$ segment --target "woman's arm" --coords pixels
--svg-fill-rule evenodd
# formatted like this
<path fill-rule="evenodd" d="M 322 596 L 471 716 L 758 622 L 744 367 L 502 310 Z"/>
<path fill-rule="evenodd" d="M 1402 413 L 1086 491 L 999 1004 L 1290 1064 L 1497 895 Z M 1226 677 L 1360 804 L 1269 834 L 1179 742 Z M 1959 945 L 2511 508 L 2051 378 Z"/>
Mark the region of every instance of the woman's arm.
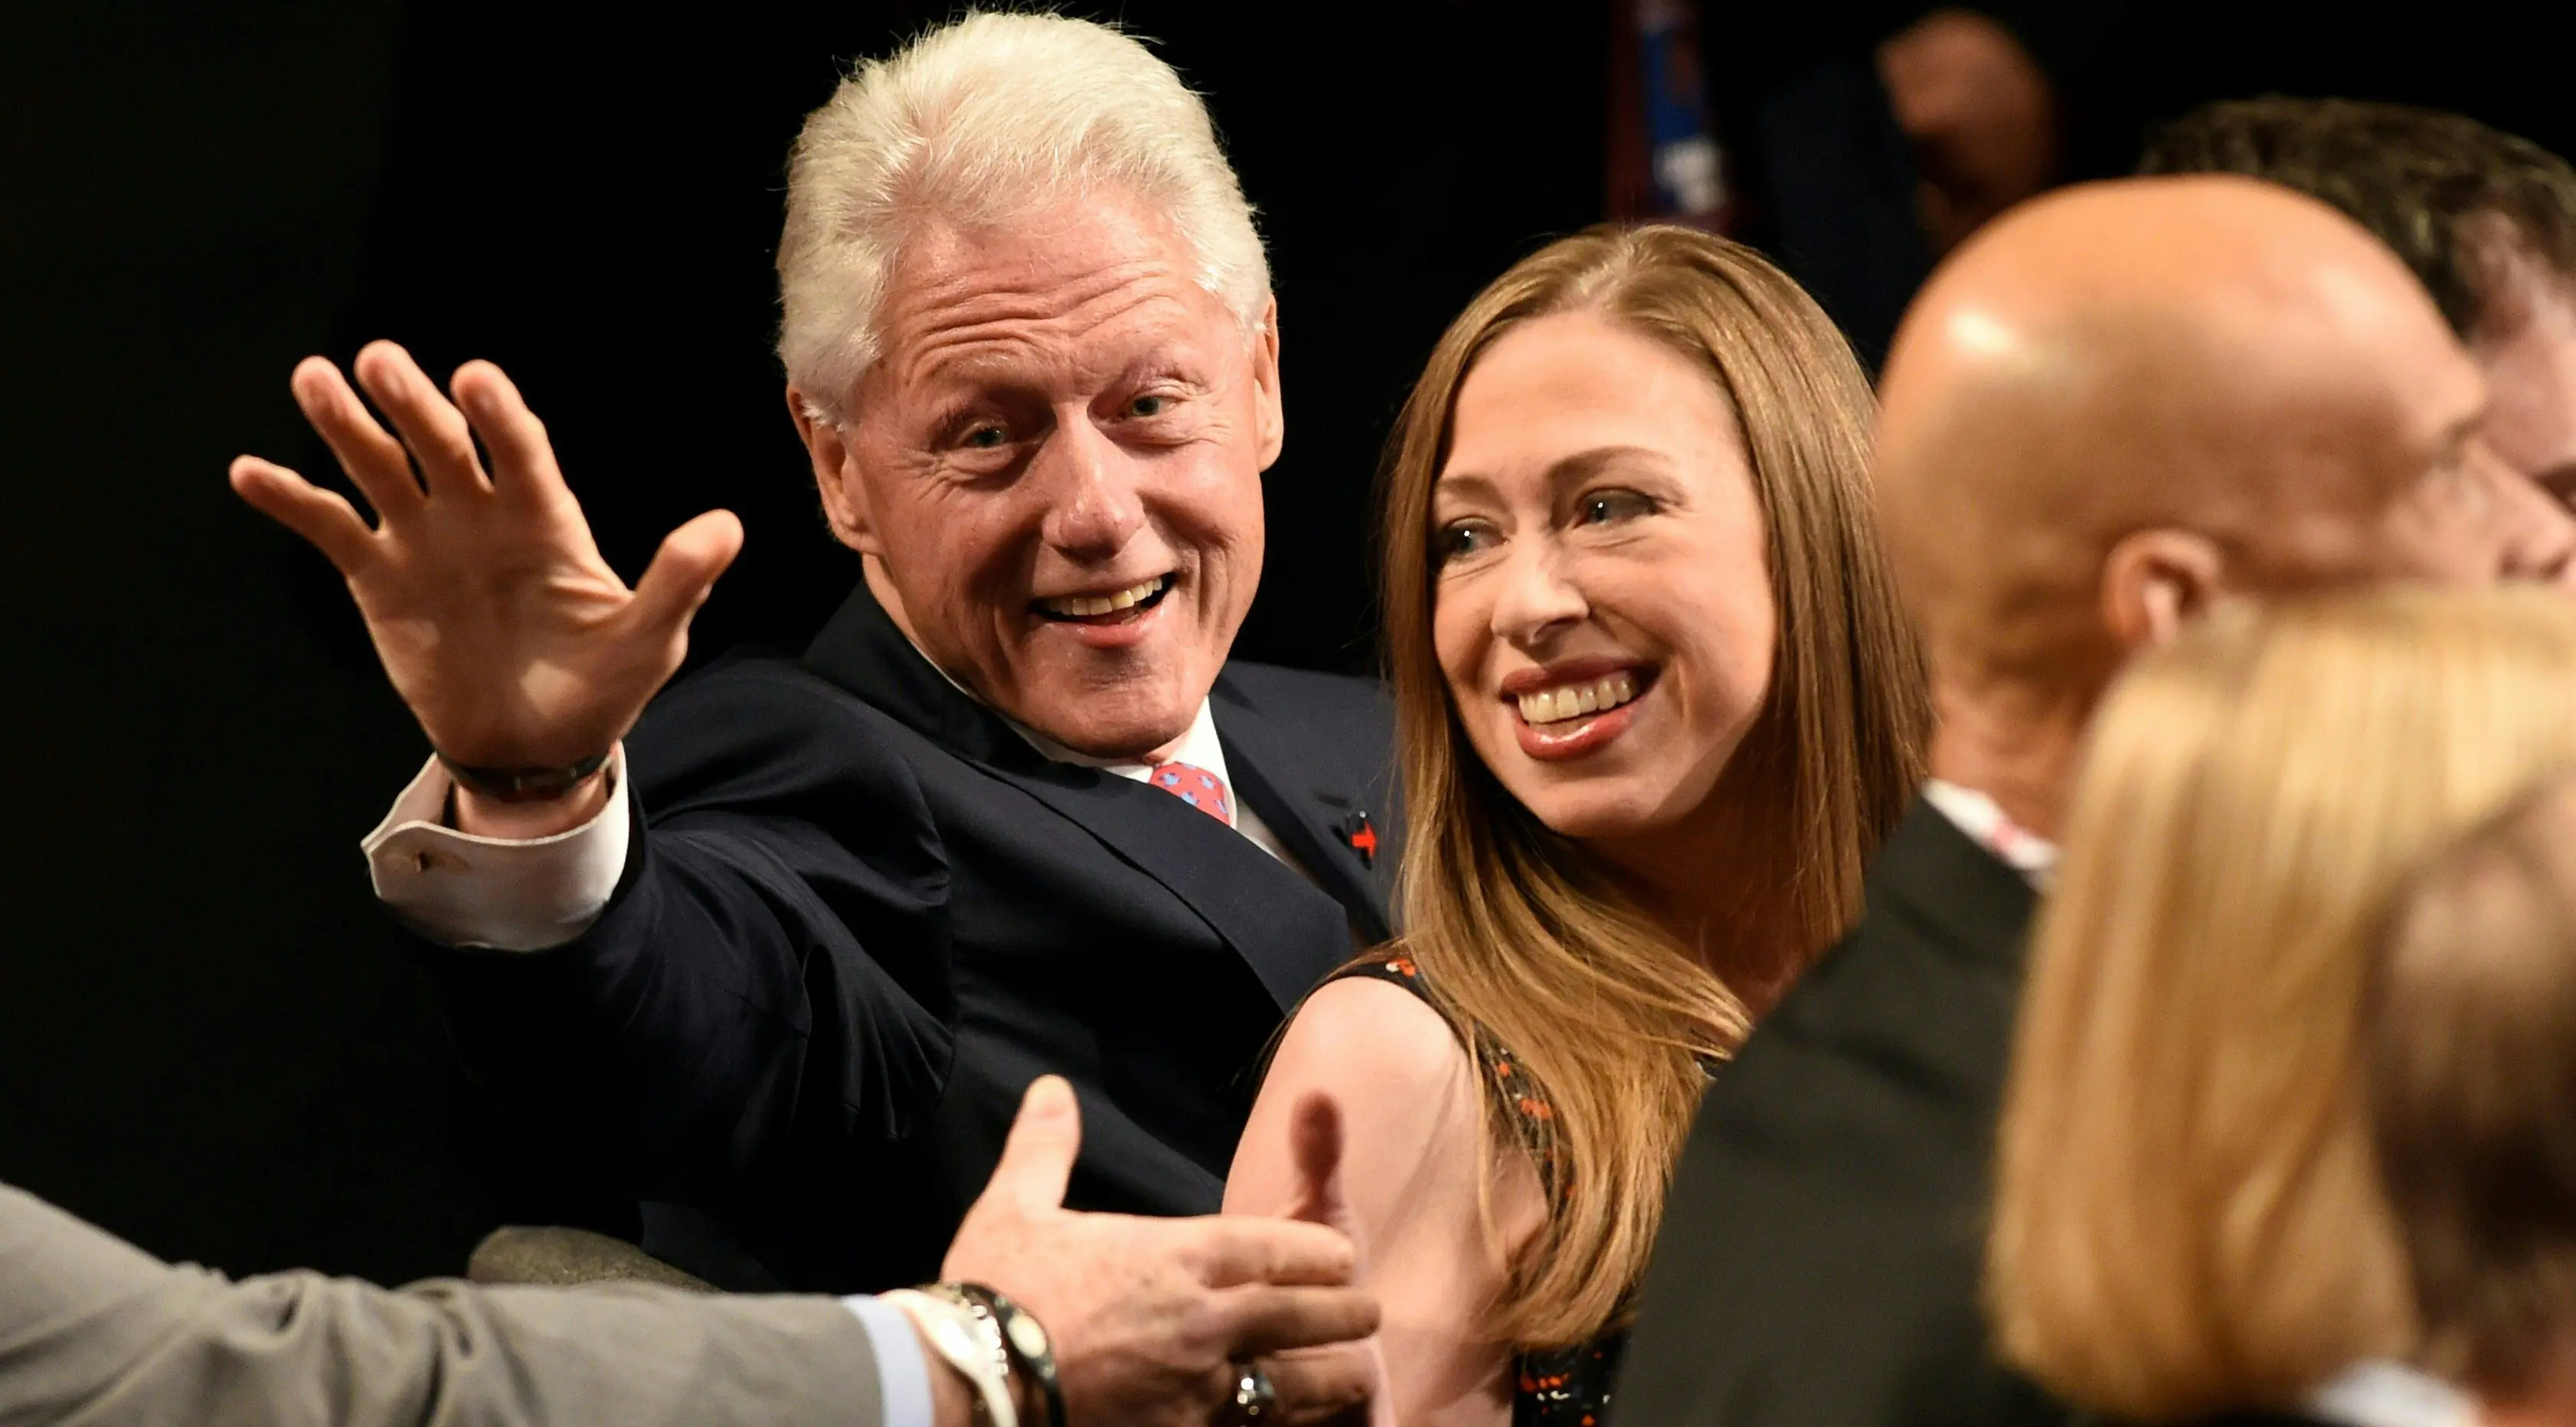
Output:
<path fill-rule="evenodd" d="M 1346 979 L 1320 989 L 1297 1013 L 1269 1069 L 1228 1178 L 1224 1208 L 1231 1213 L 1280 1214 L 1298 1204 L 1300 1185 L 1292 1142 L 1292 1108 L 1317 1091 L 1332 1099 L 1342 1116 L 1342 1186 L 1351 1234 L 1362 1252 L 1362 1281 L 1382 1302 L 1380 1417 L 1406 1427 L 1502 1427 L 1512 1409 L 1511 1352 L 1489 1330 L 1491 1302 L 1504 1282 L 1509 1254 L 1541 1227 L 1546 1209 L 1536 1172 L 1525 1156 L 1507 1146 L 1498 1163 L 1488 1161 L 1481 1126 L 1483 1112 L 1469 1054 L 1434 1009 L 1400 987 L 1368 979 Z M 1489 1227 L 1478 1211 L 1479 1178 L 1492 1175 L 1493 1222 Z"/>

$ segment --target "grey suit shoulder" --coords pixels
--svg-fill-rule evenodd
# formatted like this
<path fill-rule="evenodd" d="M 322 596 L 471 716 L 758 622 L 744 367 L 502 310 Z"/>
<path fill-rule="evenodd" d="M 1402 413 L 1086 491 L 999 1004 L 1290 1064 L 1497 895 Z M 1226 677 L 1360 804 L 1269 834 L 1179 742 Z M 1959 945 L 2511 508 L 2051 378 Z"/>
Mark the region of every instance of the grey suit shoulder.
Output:
<path fill-rule="evenodd" d="M 573 1291 L 428 1282 L 397 1291 L 301 1271 L 233 1282 L 201 1268 L 170 1266 L 32 1196 L 0 1184 L 0 1427 L 148 1424 L 385 1427 L 599 1422 L 627 1427 L 735 1423 L 856 1427 L 881 1420 L 877 1369 L 863 1328 L 830 1297 L 724 1298 L 635 1285 Z"/>

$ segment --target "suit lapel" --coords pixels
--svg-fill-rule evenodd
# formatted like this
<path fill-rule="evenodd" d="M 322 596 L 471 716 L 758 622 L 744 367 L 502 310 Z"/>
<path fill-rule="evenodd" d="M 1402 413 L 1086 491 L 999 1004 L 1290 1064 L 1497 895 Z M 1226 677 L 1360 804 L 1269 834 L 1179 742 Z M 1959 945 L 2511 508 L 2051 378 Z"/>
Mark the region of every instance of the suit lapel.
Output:
<path fill-rule="evenodd" d="M 996 715 L 953 685 L 905 638 L 862 584 L 806 652 L 807 666 L 957 756 L 1034 796 L 1158 882 L 1209 924 L 1246 963 L 1283 1011 L 1304 996 L 1350 946 L 1342 905 L 1252 843 L 1169 794 L 1103 771 L 1046 759 Z M 1299 818 L 1272 815 L 1266 779 L 1257 794 L 1242 778 L 1259 760 L 1238 767 L 1230 740 L 1227 766 L 1239 792 L 1302 858 L 1313 835 Z M 1319 871 L 1333 859 L 1312 858 Z"/>
<path fill-rule="evenodd" d="M 1099 770 L 1050 763 L 1042 768 L 1003 775 L 1091 833 L 1126 861 L 1152 877 L 1204 919 L 1245 961 L 1284 1011 L 1302 998 L 1350 948 L 1349 933 L 1339 904 L 1255 844 L 1168 793 Z"/>
<path fill-rule="evenodd" d="M 2026 878 L 1969 837 L 1928 801 L 1918 796 L 1883 848 L 1873 875 L 1894 908 L 1958 953 L 1996 967 L 2018 979 L 2024 961 L 2024 948 L 2038 896 Z"/>
<path fill-rule="evenodd" d="M 1240 797 L 1347 912 L 1355 929 L 1371 942 L 1388 940 L 1391 925 L 1384 899 L 1346 840 L 1352 818 L 1370 817 L 1376 825 L 1392 824 L 1389 808 L 1364 808 L 1359 790 L 1315 786 L 1309 769 L 1301 769 L 1268 720 L 1249 700 L 1222 696 L 1214 701 L 1217 729 L 1226 753 L 1228 772 Z"/>

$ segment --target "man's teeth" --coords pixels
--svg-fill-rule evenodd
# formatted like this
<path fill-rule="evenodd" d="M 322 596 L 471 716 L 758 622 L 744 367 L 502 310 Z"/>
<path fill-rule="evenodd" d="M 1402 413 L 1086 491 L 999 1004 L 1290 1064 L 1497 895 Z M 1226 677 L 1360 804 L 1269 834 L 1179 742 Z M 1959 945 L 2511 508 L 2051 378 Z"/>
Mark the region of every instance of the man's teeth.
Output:
<path fill-rule="evenodd" d="M 1562 721 L 1615 708 L 1637 697 L 1636 681 L 1630 672 L 1620 672 L 1597 680 L 1518 695 L 1518 705 L 1523 720 L 1534 725 Z"/>
<path fill-rule="evenodd" d="M 1130 608 L 1162 590 L 1169 580 L 1168 576 L 1155 578 L 1108 596 L 1074 596 L 1048 599 L 1040 602 L 1040 607 L 1049 614 L 1065 617 L 1094 617 Z"/>

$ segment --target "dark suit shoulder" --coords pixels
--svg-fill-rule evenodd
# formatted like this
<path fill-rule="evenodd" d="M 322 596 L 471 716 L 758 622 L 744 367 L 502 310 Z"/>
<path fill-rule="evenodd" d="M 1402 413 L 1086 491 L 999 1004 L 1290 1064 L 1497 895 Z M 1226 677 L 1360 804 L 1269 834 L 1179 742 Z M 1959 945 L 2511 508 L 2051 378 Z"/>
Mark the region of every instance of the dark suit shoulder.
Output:
<path fill-rule="evenodd" d="M 707 669 L 670 688 L 649 707 L 627 743 L 639 786 L 685 797 L 717 787 L 752 796 L 783 791 L 787 785 L 883 782 L 889 794 L 913 781 L 907 766 L 934 746 L 884 712 L 796 663 L 759 657 L 730 661 Z"/>
<path fill-rule="evenodd" d="M 1214 693 L 1220 699 L 1248 705 L 1275 718 L 1310 719 L 1346 729 L 1353 723 L 1392 733 L 1393 708 L 1388 689 L 1378 680 L 1235 660 L 1226 665 Z"/>
<path fill-rule="evenodd" d="M 1256 716 L 1263 731 L 1263 753 L 1322 777 L 1316 781 L 1346 783 L 1359 788 L 1384 788 L 1392 786 L 1394 762 L 1394 709 L 1387 689 L 1374 680 L 1237 661 L 1228 664 L 1212 692 L 1221 733 L 1240 735 L 1241 721 L 1227 719 L 1228 707 Z"/>
<path fill-rule="evenodd" d="M 1957 831 L 1916 817 L 1892 839 L 1871 880 L 1864 920 L 1795 987 L 1712 1084 L 1686 1146 L 1647 1280 L 1619 1402 L 1632 1421 L 1752 1424 L 2034 1423 L 2062 1420 L 2060 1408 L 1991 1359 L 1979 1294 L 1993 1129 L 2017 992 L 2017 941 L 2031 901 L 2027 887 L 1955 861 Z"/>

